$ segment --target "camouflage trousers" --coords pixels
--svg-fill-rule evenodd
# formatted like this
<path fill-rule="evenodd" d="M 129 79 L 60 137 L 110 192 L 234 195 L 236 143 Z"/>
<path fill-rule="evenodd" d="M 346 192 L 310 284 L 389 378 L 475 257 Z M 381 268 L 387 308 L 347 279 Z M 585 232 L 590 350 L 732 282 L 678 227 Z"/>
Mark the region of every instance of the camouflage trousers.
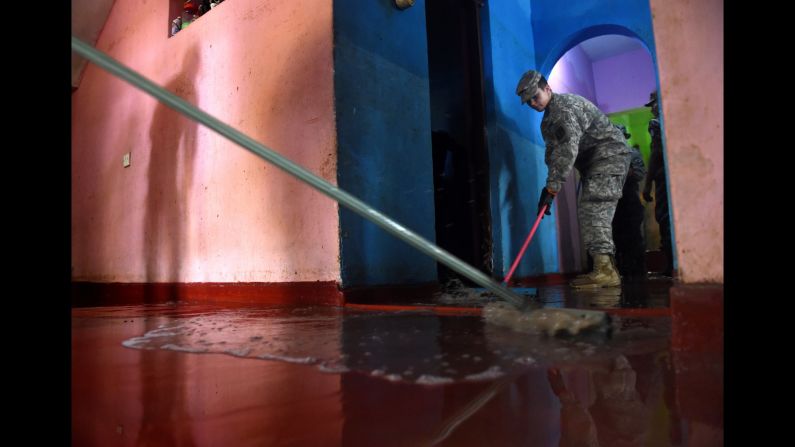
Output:
<path fill-rule="evenodd" d="M 582 189 L 578 209 L 578 218 L 584 245 L 588 253 L 592 256 L 596 254 L 615 254 L 615 246 L 612 234 L 612 223 L 618 202 L 622 195 L 622 190 L 629 166 L 631 154 L 627 153 L 600 160 L 592 164 L 586 172 L 581 172 L 582 182 Z"/>
<path fill-rule="evenodd" d="M 626 278 L 637 277 L 642 277 L 646 274 L 645 249 L 645 241 L 641 227 L 643 223 L 645 209 L 641 202 L 639 194 L 639 185 L 637 180 L 628 178 L 624 185 L 621 199 L 618 201 L 613 221 L 613 239 L 615 246 L 615 256 L 616 266 L 621 276 Z"/>

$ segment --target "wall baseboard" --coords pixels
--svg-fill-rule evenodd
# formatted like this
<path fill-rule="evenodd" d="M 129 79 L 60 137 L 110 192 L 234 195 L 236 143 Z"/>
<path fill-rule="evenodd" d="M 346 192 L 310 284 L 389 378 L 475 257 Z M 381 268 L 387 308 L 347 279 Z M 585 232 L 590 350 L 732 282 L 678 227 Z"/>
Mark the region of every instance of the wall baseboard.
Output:
<path fill-rule="evenodd" d="M 261 305 L 323 305 L 342 306 L 344 302 L 343 295 L 336 281 L 318 281 L 314 282 L 268 283 L 115 283 L 71 282 L 71 303 L 73 307 L 155 304 L 180 301 L 211 303 L 231 303 Z"/>

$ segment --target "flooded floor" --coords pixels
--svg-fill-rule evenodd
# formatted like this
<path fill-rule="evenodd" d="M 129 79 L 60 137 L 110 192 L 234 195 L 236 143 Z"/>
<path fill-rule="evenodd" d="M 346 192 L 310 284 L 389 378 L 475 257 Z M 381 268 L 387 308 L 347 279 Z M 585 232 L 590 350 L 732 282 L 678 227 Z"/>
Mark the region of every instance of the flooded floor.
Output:
<path fill-rule="evenodd" d="M 532 307 L 561 307 L 604 310 L 612 316 L 615 329 L 609 338 L 602 333 L 554 338 L 517 332 L 485 322 L 478 311 L 491 298 L 451 291 L 408 305 L 385 302 L 344 307 L 241 307 L 186 303 L 72 309 L 72 445 L 150 445 L 431 446 L 525 445 L 530 446 L 714 446 L 723 444 L 723 288 L 671 286 L 671 281 L 651 280 L 624 286 L 623 292 L 576 292 L 563 285 L 538 287 Z"/>

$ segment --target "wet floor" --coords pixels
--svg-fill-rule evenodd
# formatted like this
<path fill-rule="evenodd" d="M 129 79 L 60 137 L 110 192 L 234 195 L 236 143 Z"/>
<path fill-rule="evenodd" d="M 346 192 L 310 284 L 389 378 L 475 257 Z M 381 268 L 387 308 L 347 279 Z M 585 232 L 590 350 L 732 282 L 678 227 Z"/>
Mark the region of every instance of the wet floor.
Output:
<path fill-rule="evenodd" d="M 523 333 L 486 323 L 477 311 L 493 298 L 457 290 L 408 306 L 299 307 L 241 307 L 186 303 L 72 309 L 72 445 L 211 445 L 404 446 L 427 445 L 468 446 L 491 445 L 565 446 L 707 446 L 723 444 L 723 349 L 722 288 L 671 287 L 670 281 L 655 280 L 625 285 L 623 293 L 575 292 L 563 285 L 538 287 L 532 307 L 571 307 L 605 310 L 614 317 L 615 331 L 608 338 L 602 333 L 556 338 Z"/>

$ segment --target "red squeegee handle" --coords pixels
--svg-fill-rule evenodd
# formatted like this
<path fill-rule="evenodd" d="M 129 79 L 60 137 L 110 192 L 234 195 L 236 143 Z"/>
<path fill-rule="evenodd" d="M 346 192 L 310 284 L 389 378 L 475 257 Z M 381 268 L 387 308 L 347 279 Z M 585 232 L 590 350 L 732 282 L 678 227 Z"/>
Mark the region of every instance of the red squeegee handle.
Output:
<path fill-rule="evenodd" d="M 536 230 L 539 225 L 548 206 L 549 205 L 544 205 L 541 209 L 531 230 L 518 255 L 512 265 L 508 273 L 503 282 L 503 285 L 507 285 L 509 282 L 521 259 L 529 245 L 530 242 Z"/>

